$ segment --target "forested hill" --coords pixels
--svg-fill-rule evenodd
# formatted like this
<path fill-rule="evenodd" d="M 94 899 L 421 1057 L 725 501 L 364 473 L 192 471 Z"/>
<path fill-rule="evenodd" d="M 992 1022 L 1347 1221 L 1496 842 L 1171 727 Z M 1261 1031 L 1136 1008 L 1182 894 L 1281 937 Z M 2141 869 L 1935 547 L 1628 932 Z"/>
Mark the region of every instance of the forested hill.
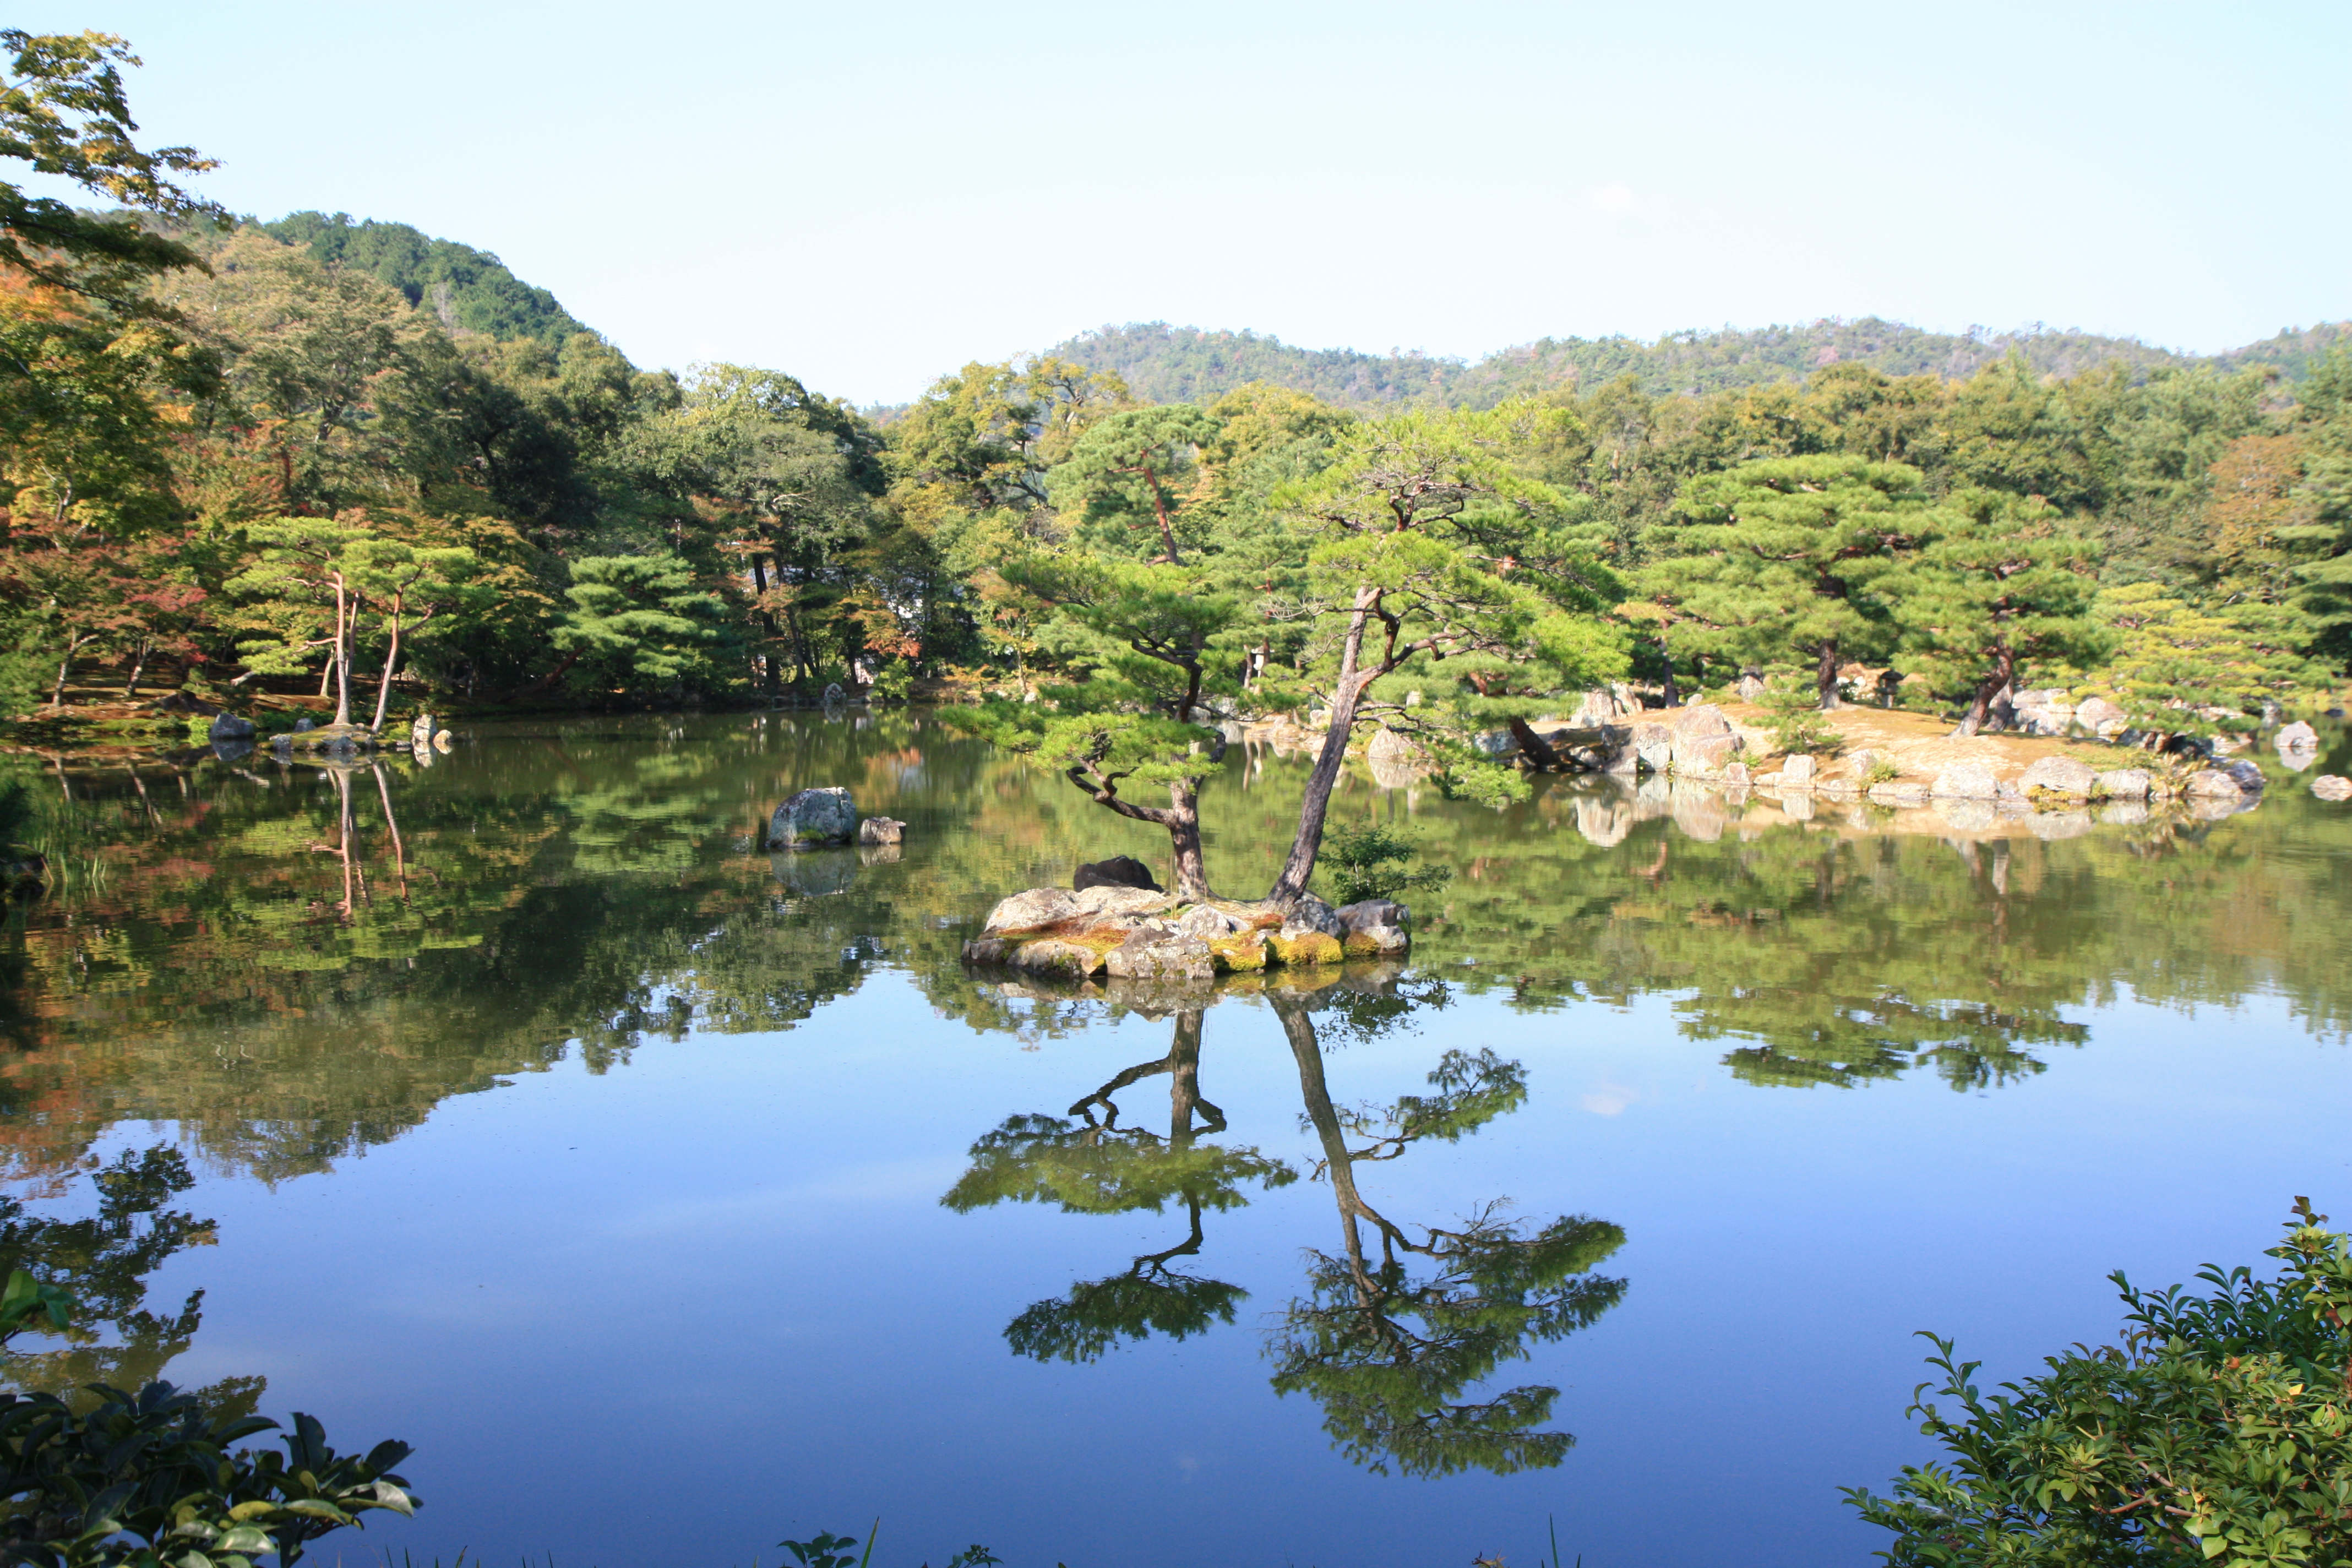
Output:
<path fill-rule="evenodd" d="M 1254 332 L 1210 331 L 1157 322 L 1103 327 L 1066 341 L 1048 352 L 1098 372 L 1116 372 L 1145 402 L 1208 402 L 1246 382 L 1268 382 L 1350 405 L 1423 401 L 1454 406 L 1486 407 L 1510 395 L 1565 385 L 1592 387 L 1631 373 L 1652 395 L 1713 392 L 1800 377 L 1831 363 L 1857 362 L 1893 374 L 1931 374 L 1961 379 L 2017 352 L 2038 372 L 2067 376 L 2117 360 L 2140 372 L 2210 363 L 2225 369 L 2268 363 L 2298 376 L 2308 359 L 2352 333 L 2352 323 L 2326 324 L 2208 358 L 2177 353 L 2128 339 L 2039 328 L 2011 333 L 1945 334 L 1872 318 L 1748 330 L 1685 331 L 1649 342 L 1626 337 L 1543 339 L 1471 361 L 1406 353 L 1375 355 L 1349 350 L 1304 350 Z"/>
<path fill-rule="evenodd" d="M 520 280 L 495 255 L 452 241 L 432 237 L 407 225 L 304 211 L 257 226 L 285 243 L 306 247 L 317 261 L 365 272 L 401 290 L 413 306 L 434 312 L 446 330 L 473 331 L 501 339 L 533 338 L 557 349 L 572 334 L 592 331 L 564 310 L 551 292 Z"/>

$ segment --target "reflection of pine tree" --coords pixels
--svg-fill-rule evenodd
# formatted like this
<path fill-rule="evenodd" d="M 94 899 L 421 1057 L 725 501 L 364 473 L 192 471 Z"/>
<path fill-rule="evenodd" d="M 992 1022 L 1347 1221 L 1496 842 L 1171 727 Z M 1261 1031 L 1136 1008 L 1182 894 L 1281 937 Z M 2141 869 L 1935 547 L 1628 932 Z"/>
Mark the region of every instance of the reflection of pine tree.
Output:
<path fill-rule="evenodd" d="M 1163 1212 L 1171 1201 L 1183 1205 L 1188 1235 L 1172 1247 L 1135 1258 L 1125 1274 L 1074 1284 L 1066 1295 L 1032 1303 L 1004 1331 L 1014 1352 L 1038 1360 L 1092 1361 L 1119 1343 L 1160 1334 L 1181 1340 L 1234 1320 L 1235 1305 L 1247 1295 L 1239 1286 L 1172 1270 L 1171 1259 L 1196 1255 L 1203 1243 L 1202 1213 L 1243 1206 L 1240 1185 L 1253 1180 L 1270 1189 L 1296 1179 L 1290 1167 L 1251 1148 L 1198 1143 L 1199 1135 L 1224 1131 L 1224 1113 L 1198 1092 L 1202 1011 L 1190 1007 L 1178 1012 L 1169 1055 L 1129 1068 L 1070 1107 L 1066 1118 L 1018 1114 L 972 1145 L 971 1167 L 941 1202 L 961 1213 L 1006 1201 L 1052 1203 L 1070 1213 Z M 1170 1076 L 1171 1125 L 1164 1139 L 1144 1128 L 1118 1128 L 1118 1091 L 1163 1072 Z"/>
<path fill-rule="evenodd" d="M 1391 1464 L 1409 1476 L 1445 1475 L 1474 1468 L 1503 1474 L 1557 1465 L 1574 1440 L 1568 1433 L 1536 1429 L 1549 1419 L 1559 1391 L 1546 1384 L 1513 1387 L 1479 1401 L 1460 1397 L 1507 1360 L 1525 1359 L 1529 1342 L 1553 1342 L 1591 1323 L 1623 1297 L 1624 1281 L 1589 1273 L 1623 1243 L 1621 1227 L 1585 1216 L 1561 1215 L 1529 1237 L 1490 1207 L 1452 1229 L 1429 1227 L 1418 1242 L 1369 1205 L 1354 1182 L 1356 1162 L 1395 1158 L 1419 1139 L 1457 1140 L 1520 1105 L 1526 1095 L 1523 1069 L 1487 1052 L 1448 1051 L 1430 1078 L 1434 1095 L 1403 1097 L 1381 1112 L 1344 1111 L 1331 1102 L 1312 1016 L 1300 1001 L 1275 1000 L 1299 1067 L 1307 1121 L 1318 1135 L 1342 1226 L 1343 1255 L 1312 1254 L 1307 1295 L 1291 1301 L 1271 1348 L 1277 1393 L 1305 1392 L 1323 1407 L 1325 1430 L 1348 1458 L 1383 1474 Z M 1428 1270 L 1416 1278 L 1407 1259 L 1425 1259 Z M 1366 1226 L 1377 1240 L 1377 1257 L 1367 1244 Z M 1350 1132 L 1369 1141 L 1351 1150 Z"/>
<path fill-rule="evenodd" d="M 160 1144 L 138 1153 L 126 1151 L 90 1176 L 100 1202 L 95 1215 L 70 1220 L 32 1216 L 21 1197 L 0 1198 L 0 1276 L 19 1268 L 73 1298 L 72 1318 L 58 1349 L 10 1354 L 0 1364 L 0 1379 L 16 1389 L 58 1394 L 97 1382 L 125 1389 L 143 1387 L 188 1346 L 201 1323 L 203 1290 L 192 1291 L 173 1313 L 146 1308 L 147 1278 L 167 1259 L 187 1247 L 214 1244 L 214 1223 L 164 1205 L 194 1184 L 180 1151 Z M 214 1411 L 249 1414 L 265 1386 L 260 1377 L 239 1377 L 197 1391 L 197 1398 Z"/>

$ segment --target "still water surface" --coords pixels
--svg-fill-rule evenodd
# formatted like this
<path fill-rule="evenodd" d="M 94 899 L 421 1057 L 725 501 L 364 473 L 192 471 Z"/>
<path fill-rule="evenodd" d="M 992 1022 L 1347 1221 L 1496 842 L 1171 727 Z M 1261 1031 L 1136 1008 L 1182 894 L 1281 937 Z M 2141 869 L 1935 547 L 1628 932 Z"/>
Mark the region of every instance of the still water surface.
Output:
<path fill-rule="evenodd" d="M 2352 815 L 2289 787 L 2230 820 L 2113 826 L 2049 842 L 2019 826 L 1937 836 L 1827 811 L 1810 823 L 1553 785 L 1502 814 L 1351 779 L 1340 814 L 1405 820 L 1457 879 L 1421 910 L 1412 965 L 1196 995 L 1026 994 L 963 973 L 956 950 L 1003 891 L 1066 879 L 1074 861 L 1165 844 L 920 717 L 766 716 L 486 728 L 430 766 L 84 768 L 35 773 L 58 891 L 9 915 L 0 1133 L 24 1244 L 100 1260 L 80 1293 L 109 1326 L 94 1345 L 19 1344 L 18 1384 L 163 1376 L 321 1417 L 343 1442 L 405 1437 L 425 1510 L 342 1547 L 619 1565 L 774 1562 L 777 1539 L 883 1524 L 877 1563 L 908 1568 L 981 1541 L 1015 1565 L 1414 1564 L 1564 1552 L 1594 1566 L 1864 1563 L 1877 1542 L 1836 1500 L 1925 1453 L 1905 1409 L 1929 1327 L 2005 1376 L 2116 1321 L 2105 1270 L 2170 1281 L 2209 1259 L 2253 1260 L 2297 1193 L 2352 1215 L 2346 1027 L 2352 1016 Z M 1297 799 L 1296 763 L 1236 757 L 1205 796 L 1213 877 L 1244 895 L 1270 881 Z M 821 783 L 910 824 L 905 853 L 771 858 L 754 847 L 768 806 Z M 142 1161 L 101 1213 L 98 1164 Z"/>

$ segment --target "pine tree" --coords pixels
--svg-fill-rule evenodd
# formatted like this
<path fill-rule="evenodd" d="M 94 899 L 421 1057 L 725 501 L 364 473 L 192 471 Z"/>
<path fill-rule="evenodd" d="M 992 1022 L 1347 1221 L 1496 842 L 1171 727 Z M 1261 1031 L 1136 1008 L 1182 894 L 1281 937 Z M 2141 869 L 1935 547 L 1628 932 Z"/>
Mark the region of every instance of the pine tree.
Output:
<path fill-rule="evenodd" d="M 1232 596 L 1215 593 L 1199 569 L 1111 559 L 1081 551 L 1033 554 L 1001 568 L 1006 584 L 1035 601 L 1076 679 L 1044 687 L 1037 703 L 997 701 L 943 713 L 949 723 L 1054 767 L 1098 805 L 1121 816 L 1163 827 L 1170 832 L 1176 892 L 1193 902 L 1212 897 L 1202 850 L 1198 795 L 1201 781 L 1219 767 L 1223 747 L 1205 726 L 1204 700 L 1237 689 L 1227 671 L 1237 660 L 1238 607 Z M 1122 790 L 1164 786 L 1170 803 L 1165 808 L 1139 804 Z"/>
<path fill-rule="evenodd" d="M 1676 653 L 1763 665 L 1798 654 L 1813 665 L 1819 704 L 1825 711 L 1838 706 L 1838 671 L 1843 660 L 1882 654 L 1894 644 L 1895 626 L 1878 583 L 1916 542 L 1927 526 L 1927 506 L 1919 472 L 1906 466 L 1844 456 L 1821 455 L 1763 460 L 1695 478 L 1682 488 L 1677 522 L 1652 531 L 1653 559 L 1638 576 L 1643 596 L 1672 609 L 1671 647 Z"/>
<path fill-rule="evenodd" d="M 2094 614 L 2095 546 L 2052 506 L 1990 491 L 1969 490 L 1936 508 L 1925 543 L 1877 585 L 1892 603 L 1902 631 L 1901 668 L 1927 677 L 1937 690 L 1968 689 L 1971 699 L 1956 733 L 1972 735 L 1991 720 L 1998 728 L 2007 721 L 1994 707 L 2003 693 L 2015 689 L 2026 661 L 2051 658 L 2081 667 L 2100 658 L 2107 640 Z"/>
<path fill-rule="evenodd" d="M 1472 669 L 1494 674 L 1503 664 L 1544 663 L 1551 689 L 1609 677 L 1623 668 L 1622 639 L 1601 617 L 1619 587 L 1569 521 L 1583 510 L 1561 492 L 1525 476 L 1519 461 L 1560 413 L 1518 401 L 1485 413 L 1404 414 L 1350 430 L 1328 470 L 1285 491 L 1283 507 L 1309 565 L 1303 615 L 1314 616 L 1318 629 L 1308 648 L 1307 679 L 1328 696 L 1328 729 L 1304 792 L 1294 842 L 1268 900 L 1287 908 L 1304 896 L 1319 850 L 1330 796 L 1357 726 L 1385 713 L 1405 715 L 1401 693 L 1374 685 L 1403 671 L 1472 658 Z"/>

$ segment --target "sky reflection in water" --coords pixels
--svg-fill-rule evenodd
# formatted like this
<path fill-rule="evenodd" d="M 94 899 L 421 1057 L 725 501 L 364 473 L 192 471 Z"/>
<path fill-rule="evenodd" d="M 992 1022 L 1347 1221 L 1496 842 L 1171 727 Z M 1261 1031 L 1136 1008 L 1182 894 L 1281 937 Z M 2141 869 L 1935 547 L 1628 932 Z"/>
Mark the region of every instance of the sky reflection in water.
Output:
<path fill-rule="evenodd" d="M 2105 1269 L 2170 1280 L 2209 1258 L 2252 1259 L 2295 1192 L 2352 1214 L 2343 1121 L 2347 818 L 2289 791 L 2230 822 L 2109 828 L 2060 842 L 1719 820 L 1687 800 L 1642 808 L 1557 787 L 1503 816 L 1354 782 L 1343 809 L 1407 817 L 1462 875 L 1423 916 L 1413 969 L 1300 992 L 1244 984 L 1217 999 L 1013 996 L 962 974 L 954 947 L 999 891 L 1066 877 L 1073 859 L 1158 847 L 1048 780 L 898 718 L 859 729 L 783 717 L 516 729 L 438 761 L 336 780 L 268 766 L 47 779 L 58 897 L 9 917 L 17 988 L 0 1129 L 32 1214 L 93 1214 L 83 1159 L 180 1147 L 193 1189 L 141 1163 L 155 1202 L 118 1223 L 156 1319 L 121 1363 L 317 1413 L 339 1438 L 406 1437 L 425 1510 L 361 1544 L 625 1563 L 772 1560 L 775 1539 L 884 1520 L 880 1562 L 937 1560 L 976 1539 L 1018 1563 L 1399 1563 L 1534 1556 L 1556 1516 L 1564 1551 L 1599 1563 L 1864 1562 L 1875 1542 L 1837 1506 L 1837 1484 L 1884 1481 L 1920 1444 L 1903 1416 L 1924 1326 L 1954 1333 L 1999 1376 L 2114 1323 Z M 906 855 L 772 865 L 748 842 L 761 810 L 793 787 L 836 781 L 911 827 Z M 1244 891 L 1269 876 L 1292 784 L 1276 759 L 1210 792 L 1212 871 Z"/>

